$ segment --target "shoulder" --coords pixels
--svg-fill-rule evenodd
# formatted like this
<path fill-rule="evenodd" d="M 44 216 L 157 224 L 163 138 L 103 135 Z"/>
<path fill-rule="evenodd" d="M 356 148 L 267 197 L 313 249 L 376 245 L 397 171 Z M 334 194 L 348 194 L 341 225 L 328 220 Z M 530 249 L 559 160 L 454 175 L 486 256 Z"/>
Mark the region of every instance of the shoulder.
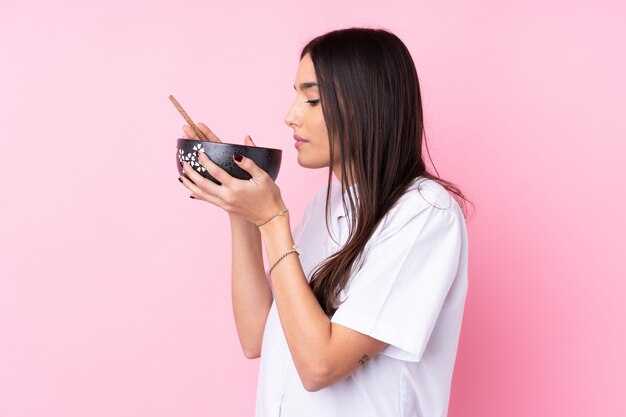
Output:
<path fill-rule="evenodd" d="M 453 220 L 459 221 L 463 219 L 462 211 L 457 201 L 453 198 L 452 194 L 436 181 L 428 178 L 418 177 L 411 184 L 403 195 L 398 200 L 385 216 L 384 227 L 388 229 L 397 229 L 419 218 L 425 221 L 434 222 L 436 218 L 446 222 Z"/>
<path fill-rule="evenodd" d="M 450 209 L 456 201 L 448 191 L 440 184 L 437 181 L 422 177 L 417 177 L 409 187 L 401 199 L 405 199 L 418 206 L 430 206 L 437 209 L 446 210 Z"/>

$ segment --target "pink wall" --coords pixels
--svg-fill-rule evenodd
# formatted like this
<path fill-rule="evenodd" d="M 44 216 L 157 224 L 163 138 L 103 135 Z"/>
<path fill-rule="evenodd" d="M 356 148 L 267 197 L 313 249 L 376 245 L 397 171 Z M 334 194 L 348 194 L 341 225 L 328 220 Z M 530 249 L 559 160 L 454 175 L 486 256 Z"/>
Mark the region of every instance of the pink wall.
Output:
<path fill-rule="evenodd" d="M 325 181 L 326 172 L 299 168 L 289 129 L 282 120 L 294 97 L 293 85 L 300 49 L 309 38 L 335 28 L 357 25 L 386 27 L 403 38 L 413 53 L 421 79 L 430 149 L 441 176 L 458 184 L 477 204 L 470 222 L 470 286 L 451 398 L 450 417 L 624 416 L 626 281 L 618 263 L 618 250 L 623 257 L 626 203 L 618 164 L 626 162 L 625 2 L 557 1 L 391 2 L 321 1 L 312 3 L 274 2 L 154 2 L 107 1 L 91 7 L 83 1 L 0 1 L 0 417 L 246 416 L 252 415 L 258 362 L 245 359 L 239 348 L 231 312 L 229 287 L 230 239 L 226 214 L 217 208 L 191 199 L 177 180 L 173 144 L 184 122 L 166 98 L 173 93 L 195 119 L 205 121 L 226 141 L 241 142 L 248 132 L 258 144 L 284 148 L 284 161 L 278 183 L 293 215 L 299 219 L 310 194 Z"/>

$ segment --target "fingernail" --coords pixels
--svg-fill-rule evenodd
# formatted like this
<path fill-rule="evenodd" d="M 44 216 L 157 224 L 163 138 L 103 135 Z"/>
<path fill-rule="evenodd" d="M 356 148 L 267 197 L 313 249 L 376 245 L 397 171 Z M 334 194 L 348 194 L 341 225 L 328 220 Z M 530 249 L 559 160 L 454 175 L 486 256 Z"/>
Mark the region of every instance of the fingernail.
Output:
<path fill-rule="evenodd" d="M 255 144 L 255 143 L 250 136 L 249 134 L 248 137 L 253 144 Z"/>
<path fill-rule="evenodd" d="M 243 157 L 243 156 L 238 153 L 234 153 L 233 157 L 235 161 L 240 162 L 242 161 Z"/>
<path fill-rule="evenodd" d="M 178 178 L 179 182 L 183 183 L 182 179 L 179 177 Z"/>
<path fill-rule="evenodd" d="M 197 151 L 196 154 L 197 157 L 200 157 L 200 154 L 204 153 L 200 151 Z"/>
<path fill-rule="evenodd" d="M 189 196 L 189 198 L 194 199 L 196 198 L 193 196 Z"/>

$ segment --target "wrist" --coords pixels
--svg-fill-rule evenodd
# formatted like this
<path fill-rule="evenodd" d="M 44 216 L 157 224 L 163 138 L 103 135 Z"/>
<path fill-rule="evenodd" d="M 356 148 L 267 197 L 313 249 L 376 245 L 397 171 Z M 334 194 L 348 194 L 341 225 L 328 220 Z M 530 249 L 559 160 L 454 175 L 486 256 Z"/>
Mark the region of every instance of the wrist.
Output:
<path fill-rule="evenodd" d="M 264 215 L 267 216 L 261 219 L 258 219 L 254 222 L 260 230 L 263 226 L 264 226 L 269 223 L 274 219 L 278 217 L 284 216 L 288 213 L 288 209 L 282 204 L 282 208 L 278 208 L 271 211 L 271 215 Z"/>
<path fill-rule="evenodd" d="M 258 225 L 256 226 L 260 232 L 262 236 L 276 236 L 287 230 L 291 231 L 290 230 L 290 225 L 289 212 L 286 212 L 283 214 L 275 217 L 266 223 L 259 227 Z"/>
<path fill-rule="evenodd" d="M 285 252 L 279 257 L 274 262 L 270 267 L 268 272 L 271 279 L 271 275 L 274 268 L 287 256 L 293 253 L 299 257 L 303 255 L 299 248 L 294 244 L 289 250 Z"/>

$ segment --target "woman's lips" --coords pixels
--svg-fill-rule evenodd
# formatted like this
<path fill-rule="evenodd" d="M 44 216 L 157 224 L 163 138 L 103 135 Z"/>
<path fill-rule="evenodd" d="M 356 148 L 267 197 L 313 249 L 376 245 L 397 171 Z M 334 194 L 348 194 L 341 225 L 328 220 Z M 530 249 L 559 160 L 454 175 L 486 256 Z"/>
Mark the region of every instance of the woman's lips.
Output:
<path fill-rule="evenodd" d="M 296 135 L 294 135 L 295 143 L 295 147 L 296 149 L 300 149 L 303 145 L 307 143 L 307 141 Z"/>

